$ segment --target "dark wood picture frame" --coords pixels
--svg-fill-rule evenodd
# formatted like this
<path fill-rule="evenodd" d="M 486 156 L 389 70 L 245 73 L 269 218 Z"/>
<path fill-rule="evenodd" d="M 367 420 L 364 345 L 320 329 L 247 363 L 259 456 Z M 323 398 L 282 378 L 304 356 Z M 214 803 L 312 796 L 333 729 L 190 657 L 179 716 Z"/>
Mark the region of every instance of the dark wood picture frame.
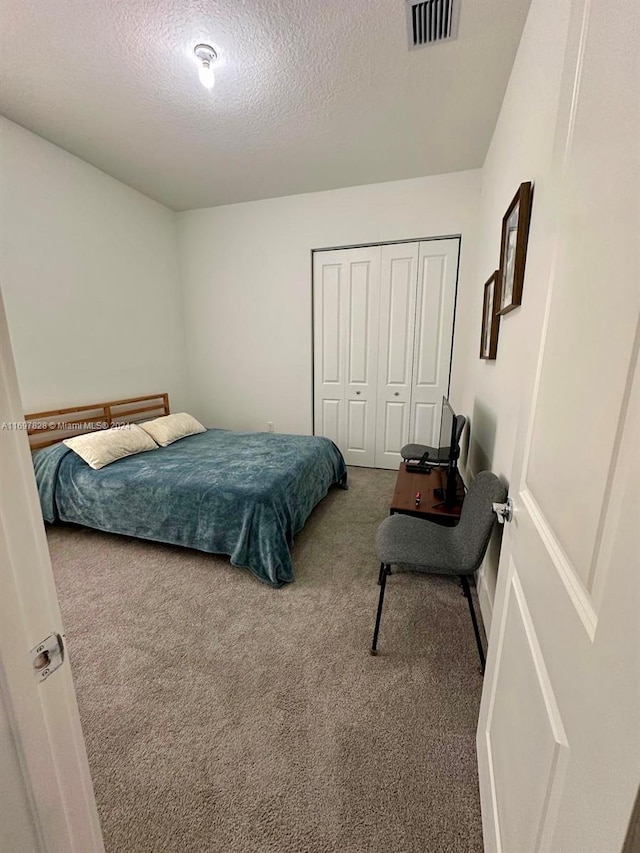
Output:
<path fill-rule="evenodd" d="M 496 360 L 500 317 L 500 273 L 497 269 L 484 285 L 482 322 L 480 350 L 480 358 L 487 360 Z"/>
<path fill-rule="evenodd" d="M 502 221 L 499 280 L 500 286 L 500 298 L 499 313 L 503 316 L 521 304 L 526 257 L 533 191 L 531 182 L 525 182 L 520 185 Z"/>

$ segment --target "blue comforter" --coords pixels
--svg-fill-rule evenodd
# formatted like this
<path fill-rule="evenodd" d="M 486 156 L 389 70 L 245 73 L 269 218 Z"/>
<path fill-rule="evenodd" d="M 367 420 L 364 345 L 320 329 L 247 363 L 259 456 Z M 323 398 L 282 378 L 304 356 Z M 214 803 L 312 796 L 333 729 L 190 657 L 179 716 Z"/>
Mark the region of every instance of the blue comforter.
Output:
<path fill-rule="evenodd" d="M 234 565 L 247 567 L 261 580 L 275 587 L 294 580 L 290 551 L 294 537 L 333 483 L 346 480 L 346 466 L 340 451 L 328 438 L 209 430 L 157 449 L 122 459 L 96 471 L 63 444 L 55 444 L 34 454 L 34 463 L 43 515 L 48 522 L 59 520 L 110 532 L 199 549 L 206 552 L 228 554 Z"/>

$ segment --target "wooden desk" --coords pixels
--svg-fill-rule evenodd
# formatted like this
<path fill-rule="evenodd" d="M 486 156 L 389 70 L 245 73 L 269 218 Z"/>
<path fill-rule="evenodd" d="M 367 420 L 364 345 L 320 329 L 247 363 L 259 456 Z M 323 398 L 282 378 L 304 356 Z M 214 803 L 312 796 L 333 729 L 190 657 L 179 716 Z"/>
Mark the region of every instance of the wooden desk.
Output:
<path fill-rule="evenodd" d="M 464 484 L 459 472 L 456 472 L 458 498 L 455 505 L 448 507 L 444 506 L 442 497 L 434 496 L 434 490 L 446 487 L 446 469 L 438 468 L 432 468 L 429 473 L 420 473 L 408 471 L 403 461 L 399 469 L 395 490 L 390 508 L 390 514 L 401 513 L 423 518 L 446 525 L 454 525 L 459 520 L 464 499 Z M 416 507 L 415 502 L 415 496 L 418 491 L 421 495 L 420 505 Z"/>

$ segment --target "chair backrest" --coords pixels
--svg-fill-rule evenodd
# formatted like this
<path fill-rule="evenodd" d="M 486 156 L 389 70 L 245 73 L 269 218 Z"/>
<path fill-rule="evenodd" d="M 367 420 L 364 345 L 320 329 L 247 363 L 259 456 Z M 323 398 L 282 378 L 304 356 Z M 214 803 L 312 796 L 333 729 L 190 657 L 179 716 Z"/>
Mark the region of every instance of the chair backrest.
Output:
<path fill-rule="evenodd" d="M 486 551 L 494 525 L 497 519 L 492 507 L 493 502 L 505 502 L 507 495 L 507 490 L 495 474 L 488 471 L 478 473 L 470 486 L 463 504 L 460 521 L 456 527 L 452 529 L 452 536 L 455 538 L 460 561 L 460 574 L 472 573 L 480 567 Z"/>
<path fill-rule="evenodd" d="M 456 444 L 457 454 L 456 459 L 459 455 L 460 449 L 460 440 L 467 420 L 464 415 L 456 415 L 456 421 L 455 440 Z"/>
<path fill-rule="evenodd" d="M 425 452 L 429 453 L 428 465 L 435 465 L 448 464 L 445 458 L 441 463 L 438 459 L 439 448 L 435 448 L 430 446 L 419 444 L 411 443 L 402 447 L 400 452 L 403 459 L 419 459 Z M 455 440 L 459 456 L 459 444 L 467 420 L 464 415 L 456 415 L 456 422 Z"/>

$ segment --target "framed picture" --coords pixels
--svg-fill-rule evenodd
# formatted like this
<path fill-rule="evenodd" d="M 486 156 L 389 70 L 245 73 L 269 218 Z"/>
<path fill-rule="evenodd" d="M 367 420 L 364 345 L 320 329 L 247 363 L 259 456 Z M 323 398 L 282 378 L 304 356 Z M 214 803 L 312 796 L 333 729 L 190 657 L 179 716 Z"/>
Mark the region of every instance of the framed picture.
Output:
<path fill-rule="evenodd" d="M 521 304 L 532 197 L 532 185 L 530 181 L 521 184 L 503 219 L 502 226 L 499 279 L 501 295 L 499 313 L 506 314 Z"/>
<path fill-rule="evenodd" d="M 484 285 L 484 291 L 480 355 L 481 359 L 492 360 L 496 358 L 499 327 L 500 287 L 500 276 L 497 269 Z"/>

